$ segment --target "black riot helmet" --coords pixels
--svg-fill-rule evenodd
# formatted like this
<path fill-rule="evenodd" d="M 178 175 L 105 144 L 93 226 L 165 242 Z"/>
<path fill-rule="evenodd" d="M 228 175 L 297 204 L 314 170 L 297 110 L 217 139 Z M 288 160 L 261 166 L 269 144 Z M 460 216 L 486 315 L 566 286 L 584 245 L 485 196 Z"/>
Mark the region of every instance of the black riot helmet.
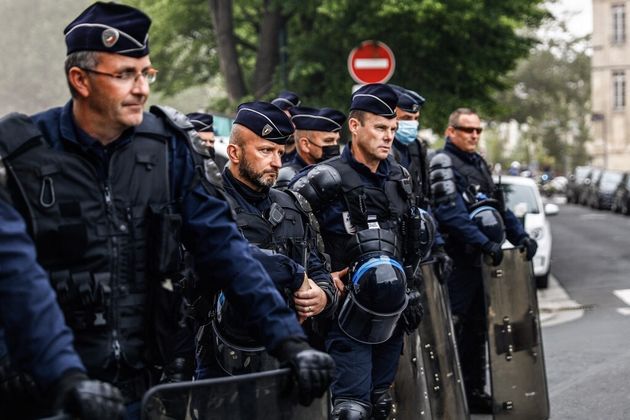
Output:
<path fill-rule="evenodd" d="M 381 343 L 389 339 L 393 333 L 401 313 L 407 307 L 407 296 L 406 292 L 407 284 L 403 266 L 395 258 L 383 252 L 365 254 L 352 266 L 349 274 L 350 280 L 348 287 L 349 293 L 339 314 L 338 321 L 341 330 L 351 338 L 362 343 L 373 344 Z"/>
<path fill-rule="evenodd" d="M 506 238 L 504 221 L 498 210 L 493 207 L 486 205 L 482 205 L 472 210 L 469 217 L 490 241 L 502 244 Z"/>
<path fill-rule="evenodd" d="M 277 369 L 279 365 L 277 360 L 266 352 L 265 347 L 250 333 L 242 317 L 228 301 L 222 291 L 217 296 L 214 303 L 214 315 L 212 321 L 214 354 L 217 362 L 221 368 L 229 375 L 236 375 Z"/>

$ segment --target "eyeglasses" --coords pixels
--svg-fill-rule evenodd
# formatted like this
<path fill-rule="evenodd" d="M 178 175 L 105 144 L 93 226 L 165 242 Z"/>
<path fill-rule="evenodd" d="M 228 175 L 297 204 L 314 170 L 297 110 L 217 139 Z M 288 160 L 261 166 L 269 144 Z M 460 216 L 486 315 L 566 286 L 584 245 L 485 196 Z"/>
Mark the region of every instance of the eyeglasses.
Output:
<path fill-rule="evenodd" d="M 471 134 L 474 132 L 478 133 L 476 134 L 481 134 L 483 130 L 481 127 L 471 127 L 457 126 L 453 126 L 454 129 L 465 132 L 466 133 Z"/>
<path fill-rule="evenodd" d="M 129 82 L 137 83 L 140 77 L 144 78 L 149 85 L 155 82 L 157 76 L 158 70 L 154 68 L 149 68 L 145 69 L 140 72 L 136 72 L 131 70 L 125 71 L 118 73 L 110 73 L 98 71 L 93 69 L 79 67 L 84 71 L 95 74 L 109 77 L 117 80 L 123 83 L 131 83 Z"/>

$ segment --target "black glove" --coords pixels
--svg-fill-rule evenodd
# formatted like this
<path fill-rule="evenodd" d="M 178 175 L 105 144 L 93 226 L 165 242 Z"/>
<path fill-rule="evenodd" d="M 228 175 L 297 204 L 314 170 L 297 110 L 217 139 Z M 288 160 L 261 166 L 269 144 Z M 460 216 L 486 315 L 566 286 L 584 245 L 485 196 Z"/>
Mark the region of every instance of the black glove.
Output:
<path fill-rule="evenodd" d="M 424 315 L 424 311 L 421 302 L 421 295 L 419 291 L 412 289 L 407 292 L 408 299 L 408 303 L 400 318 L 401 325 L 404 331 L 408 334 L 413 333 L 418 327 Z"/>
<path fill-rule="evenodd" d="M 57 397 L 54 405 L 57 410 L 63 410 L 69 414 L 80 419 L 99 420 L 119 419 L 123 416 L 125 410 L 121 393 L 117 388 L 107 383 L 95 380 L 90 380 L 82 372 L 74 371 L 65 375 L 53 389 L 58 390 Z"/>
<path fill-rule="evenodd" d="M 518 245 L 523 247 L 526 253 L 526 260 L 531 261 L 536 253 L 538 246 L 537 241 L 527 236 L 520 241 Z"/>
<path fill-rule="evenodd" d="M 300 404 L 307 406 L 311 404 L 314 398 L 318 398 L 322 396 L 328 388 L 332 378 L 334 370 L 334 361 L 327 353 L 321 352 L 313 349 L 303 340 L 299 338 L 289 338 L 280 344 L 276 350 L 272 352 L 283 364 L 287 364 L 291 369 L 298 388 L 298 400 Z"/>
<path fill-rule="evenodd" d="M 192 359 L 188 359 L 183 357 L 177 357 L 170 363 L 164 367 L 159 383 L 161 384 L 170 383 L 174 383 L 186 381 L 191 381 L 194 373 L 194 369 L 192 365 Z"/>
<path fill-rule="evenodd" d="M 503 258 L 503 252 L 499 243 L 488 241 L 482 247 L 482 251 L 484 255 L 490 257 L 492 265 L 496 266 L 500 265 Z"/>
<path fill-rule="evenodd" d="M 446 284 L 446 283 L 452 274 L 453 268 L 453 261 L 447 254 L 442 246 L 438 246 L 432 253 L 436 261 L 437 267 L 437 277 L 441 284 Z"/>
<path fill-rule="evenodd" d="M 0 406 L 5 414 L 10 418 L 12 413 L 20 412 L 20 417 L 27 418 L 36 418 L 41 417 L 40 408 L 44 405 L 43 395 L 31 376 L 14 368 L 8 356 L 6 356 L 0 359 Z"/>

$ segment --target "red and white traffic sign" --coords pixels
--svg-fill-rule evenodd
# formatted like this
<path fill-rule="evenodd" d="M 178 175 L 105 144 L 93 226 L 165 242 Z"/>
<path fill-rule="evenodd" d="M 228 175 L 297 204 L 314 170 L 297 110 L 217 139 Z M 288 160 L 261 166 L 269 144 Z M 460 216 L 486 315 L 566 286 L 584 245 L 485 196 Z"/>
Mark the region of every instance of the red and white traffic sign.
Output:
<path fill-rule="evenodd" d="M 384 83 L 388 81 L 394 73 L 395 67 L 395 58 L 391 49 L 385 44 L 379 41 L 368 40 L 363 42 L 357 47 L 350 52 L 347 62 L 348 70 L 352 78 L 358 83 L 364 84 L 375 83 Z"/>

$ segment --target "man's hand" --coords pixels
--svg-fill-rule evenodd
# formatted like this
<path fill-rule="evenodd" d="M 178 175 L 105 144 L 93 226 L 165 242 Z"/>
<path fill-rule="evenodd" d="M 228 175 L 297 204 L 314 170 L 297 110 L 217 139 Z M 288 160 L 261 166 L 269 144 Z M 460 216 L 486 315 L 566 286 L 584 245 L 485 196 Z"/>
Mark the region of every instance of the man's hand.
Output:
<path fill-rule="evenodd" d="M 338 290 L 340 294 L 340 296 L 344 296 L 346 292 L 345 283 L 344 284 L 343 278 L 347 276 L 349 268 L 347 267 L 342 270 L 336 272 L 332 272 L 331 275 L 335 286 Z"/>
<path fill-rule="evenodd" d="M 453 267 L 453 261 L 447 254 L 442 246 L 440 246 L 432 253 L 436 261 L 437 269 L 437 277 L 441 284 L 446 284 L 452 273 Z"/>
<path fill-rule="evenodd" d="M 499 243 L 488 241 L 482 246 L 482 250 L 483 254 L 489 257 L 493 266 L 497 266 L 501 264 L 503 257 L 503 252 Z"/>
<path fill-rule="evenodd" d="M 300 319 L 315 316 L 322 312 L 326 306 L 327 302 L 327 295 L 314 281 L 308 278 L 309 290 L 300 291 L 294 292 L 294 300 L 296 312 L 297 312 Z"/>
<path fill-rule="evenodd" d="M 334 368 L 334 361 L 327 353 L 321 352 L 313 349 L 303 340 L 299 338 L 289 338 L 280 344 L 279 348 L 272 352 L 279 360 L 290 367 L 294 378 L 297 384 L 299 403 L 305 406 L 310 405 L 314 398 L 319 398 L 326 392 L 332 379 Z"/>
<path fill-rule="evenodd" d="M 424 315 L 424 310 L 421 304 L 421 295 L 419 291 L 415 290 L 411 290 L 407 292 L 408 298 L 408 304 L 401 316 L 400 322 L 403 329 L 407 334 L 410 334 L 417 329 Z"/>
<path fill-rule="evenodd" d="M 536 253 L 538 246 L 537 241 L 527 236 L 520 241 L 518 245 L 523 247 L 525 252 L 526 252 L 526 260 L 531 261 Z"/>
<path fill-rule="evenodd" d="M 55 405 L 57 409 L 63 409 L 69 414 L 80 419 L 101 420 L 117 419 L 121 418 L 124 413 L 124 407 L 122 395 L 117 388 L 107 383 L 89 379 L 82 373 L 76 371 L 65 376 L 60 382 L 58 387 L 59 391 Z"/>

